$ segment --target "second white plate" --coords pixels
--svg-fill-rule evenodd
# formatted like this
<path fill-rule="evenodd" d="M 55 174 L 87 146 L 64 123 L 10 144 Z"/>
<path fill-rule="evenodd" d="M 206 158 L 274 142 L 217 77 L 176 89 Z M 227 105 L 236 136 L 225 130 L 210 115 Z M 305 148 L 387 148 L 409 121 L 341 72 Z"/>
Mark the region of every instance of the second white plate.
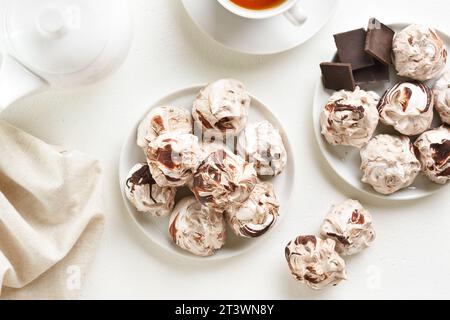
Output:
<path fill-rule="evenodd" d="M 446 187 L 434 183 L 424 176 L 420 174 L 411 187 L 399 191 L 391 195 L 386 196 L 376 192 L 370 185 L 364 184 L 361 180 L 362 174 L 360 170 L 361 161 L 359 152 L 356 148 L 341 146 L 333 146 L 327 143 L 321 134 L 320 119 L 320 115 L 323 109 L 333 92 L 324 88 L 321 80 L 319 80 L 315 92 L 313 108 L 313 117 L 315 136 L 321 151 L 325 158 L 332 168 L 342 179 L 355 188 L 367 194 L 380 198 L 392 200 L 409 200 L 422 198 L 430 195 Z M 381 95 L 389 88 L 399 81 L 395 74 L 391 72 L 391 83 L 386 85 L 380 85 L 363 89 L 373 90 Z M 397 32 L 409 25 L 405 23 L 389 24 L 393 30 Z M 450 37 L 445 33 L 438 31 L 448 48 L 450 48 Z M 377 132 L 386 130 L 381 124 Z M 439 118 L 435 116 L 436 121 Z"/>
<path fill-rule="evenodd" d="M 136 163 L 145 162 L 145 156 L 141 149 L 136 145 L 137 127 L 150 110 L 156 107 L 169 105 L 185 108 L 191 112 L 193 102 L 204 85 L 196 85 L 170 93 L 158 101 L 154 103 L 150 107 L 132 129 L 126 139 L 122 149 L 119 165 L 119 172 L 120 186 L 127 211 L 139 230 L 150 240 L 157 244 L 166 251 L 189 258 L 197 258 L 196 256 L 182 250 L 175 246 L 169 236 L 168 230 L 169 218 L 154 218 L 138 212 L 130 203 L 127 199 L 124 192 L 124 185 L 129 171 Z M 252 101 L 249 114 L 249 124 L 261 120 L 267 120 L 273 124 L 281 133 L 288 155 L 288 166 L 281 175 L 269 180 L 274 184 L 274 189 L 281 206 L 280 211 L 280 218 L 278 222 L 288 213 L 288 208 L 290 201 L 290 196 L 293 189 L 295 174 L 294 158 L 292 156 L 292 149 L 287 136 L 281 124 L 269 108 L 256 98 L 252 96 Z M 231 230 L 228 230 L 226 245 L 213 256 L 206 258 L 198 258 L 202 260 L 208 259 L 213 260 L 230 258 L 244 253 L 270 236 L 273 229 L 262 237 L 254 239 L 246 239 L 235 236 Z M 186 196 L 183 192 L 179 192 L 177 198 Z"/>

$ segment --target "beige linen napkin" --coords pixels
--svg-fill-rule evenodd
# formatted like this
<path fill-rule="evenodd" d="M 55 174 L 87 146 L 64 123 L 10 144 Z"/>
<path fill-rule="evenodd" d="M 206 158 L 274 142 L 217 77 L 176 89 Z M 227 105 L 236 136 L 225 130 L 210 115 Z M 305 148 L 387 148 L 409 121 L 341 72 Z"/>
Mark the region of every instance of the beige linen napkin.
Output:
<path fill-rule="evenodd" d="M 100 181 L 101 169 L 99 163 L 94 159 L 81 153 L 63 150 L 45 143 L 0 120 L 0 297 L 8 299 L 69 299 L 78 298 L 86 270 L 93 256 L 104 227 L 104 219 L 100 202 Z"/>

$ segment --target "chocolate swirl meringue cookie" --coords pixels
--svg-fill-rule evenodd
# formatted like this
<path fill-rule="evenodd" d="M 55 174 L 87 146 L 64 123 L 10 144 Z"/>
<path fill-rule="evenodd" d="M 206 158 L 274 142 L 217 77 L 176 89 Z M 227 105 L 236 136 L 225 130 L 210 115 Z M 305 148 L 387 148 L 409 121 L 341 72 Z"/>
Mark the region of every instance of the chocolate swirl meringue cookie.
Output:
<path fill-rule="evenodd" d="M 336 145 L 342 145 L 360 148 L 366 144 L 371 138 L 379 122 L 379 117 L 377 107 L 379 100 L 379 96 L 374 92 L 361 90 L 358 86 L 353 92 L 344 90 L 337 92 L 332 95 L 320 116 L 321 128 L 321 132 L 329 144 Z"/>
<path fill-rule="evenodd" d="M 414 181 L 420 171 L 420 163 L 415 156 L 413 147 L 409 138 L 405 136 L 396 136 L 381 134 L 372 139 L 360 152 L 362 161 L 361 168 L 363 173 L 362 182 L 369 184 L 379 193 L 387 195 L 395 193 L 397 191 L 410 186 Z"/>
<path fill-rule="evenodd" d="M 343 280 L 346 280 L 345 262 L 335 250 L 335 241 L 330 239 L 323 240 L 315 236 L 300 236 L 288 244 L 285 250 L 285 256 L 292 274 L 300 282 L 313 289 L 323 289 L 332 285 L 334 286 Z"/>
<path fill-rule="evenodd" d="M 415 145 L 418 152 L 418 156 L 421 163 L 423 173 L 432 181 L 439 184 L 444 184 L 450 181 L 450 128 L 447 126 L 442 126 L 439 128 L 428 131 L 423 134 L 416 140 Z"/>
<path fill-rule="evenodd" d="M 229 224 L 236 235 L 248 238 L 255 238 L 263 235 L 275 225 L 279 215 L 279 203 L 276 198 L 272 184 L 268 182 L 259 182 L 255 187 L 246 201 L 236 209 L 226 210 L 226 216 Z"/>
<path fill-rule="evenodd" d="M 283 171 L 287 164 L 287 153 L 281 136 L 278 130 L 274 128 L 270 122 L 266 121 L 261 121 L 248 126 L 247 126 L 238 138 L 237 147 L 238 153 L 244 157 L 249 162 L 253 163 L 259 176 L 277 176 Z"/>
<path fill-rule="evenodd" d="M 149 165 L 145 163 L 136 164 L 130 171 L 125 186 L 125 192 L 127 197 L 137 210 L 144 213 L 147 213 L 155 217 L 161 217 L 169 215 L 171 213 L 175 203 L 176 189 L 168 187 L 161 187 L 157 185 L 150 172 Z"/>
<path fill-rule="evenodd" d="M 151 173 L 157 184 L 163 187 L 179 187 L 185 185 L 192 179 L 199 164 L 201 153 L 201 149 L 198 142 L 198 138 L 191 134 L 164 133 L 151 142 L 147 149 L 147 159 Z"/>
<path fill-rule="evenodd" d="M 149 143 L 155 139 L 160 135 L 169 132 L 191 134 L 193 133 L 193 121 L 190 112 L 183 108 L 168 106 L 161 106 L 153 109 L 140 124 L 138 128 L 137 145 L 142 148 L 147 148 Z"/>
<path fill-rule="evenodd" d="M 210 153 L 206 153 L 206 157 L 200 165 L 195 173 L 191 188 L 198 201 L 203 205 L 212 210 L 222 212 L 247 200 L 258 181 L 257 175 L 253 165 L 247 162 L 242 158 L 232 153 L 225 147 L 221 147 L 215 146 L 215 150 Z"/>
<path fill-rule="evenodd" d="M 223 79 L 212 83 L 203 88 L 194 102 L 192 113 L 194 119 L 199 128 L 201 128 L 206 135 L 216 135 L 221 136 L 225 134 L 236 135 L 241 132 L 246 124 L 248 115 L 248 110 L 250 106 L 251 99 L 244 86 L 241 82 L 231 79 Z"/>
<path fill-rule="evenodd" d="M 372 225 L 372 216 L 358 201 L 352 200 L 348 200 L 341 204 L 333 206 L 323 222 L 320 231 L 322 238 L 330 238 L 336 241 L 336 251 L 342 255 L 347 255 L 345 256 L 356 254 L 369 247 L 375 238 L 375 232 Z"/>
<path fill-rule="evenodd" d="M 450 125 L 450 71 L 447 71 L 443 76 L 438 79 L 434 86 L 433 91 L 435 99 L 435 108 L 439 114 L 442 121 Z"/>
<path fill-rule="evenodd" d="M 181 248 L 195 255 L 205 257 L 213 255 L 218 250 L 222 248 L 226 240 L 226 224 L 222 214 L 209 211 L 204 207 L 193 197 L 183 198 L 176 206 L 169 221 L 169 233 L 174 243 Z"/>
<path fill-rule="evenodd" d="M 433 118 L 433 111 L 434 97 L 432 92 L 425 84 L 405 82 L 396 84 L 394 87 L 386 91 L 380 102 L 378 108 L 380 115 L 381 122 L 392 127 L 399 132 L 405 135 L 411 136 L 420 134 L 430 128 Z"/>
<path fill-rule="evenodd" d="M 434 29 L 414 24 L 407 27 L 401 31 L 395 34 L 393 41 L 393 55 L 395 67 L 399 76 L 407 77 L 420 81 L 425 81 L 438 77 L 445 68 L 447 57 L 447 50 L 443 42 Z"/>

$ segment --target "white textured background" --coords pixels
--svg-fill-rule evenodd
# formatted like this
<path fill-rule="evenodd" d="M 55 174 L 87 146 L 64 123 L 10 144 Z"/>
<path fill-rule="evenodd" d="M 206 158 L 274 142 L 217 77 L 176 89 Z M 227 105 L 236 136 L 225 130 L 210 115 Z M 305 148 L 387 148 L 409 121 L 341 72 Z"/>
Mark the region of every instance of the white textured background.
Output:
<path fill-rule="evenodd" d="M 450 188 L 428 199 L 397 204 L 369 198 L 350 188 L 331 171 L 320 155 L 313 137 L 311 115 L 313 90 L 319 75 L 318 63 L 330 59 L 334 49 L 332 34 L 364 26 L 372 15 L 386 22 L 409 21 L 432 25 L 450 33 L 450 21 L 446 12 L 450 11 L 450 2 L 446 0 L 432 0 L 426 5 L 423 0 L 343 0 L 340 9 L 328 25 L 311 40 L 301 47 L 276 56 L 256 57 L 236 53 L 223 48 L 204 36 L 191 22 L 179 0 L 130 0 L 135 16 L 135 41 L 129 57 L 118 73 L 104 82 L 77 92 L 48 92 L 22 100 L 4 112 L 0 117 L 51 143 L 77 149 L 96 156 L 103 161 L 105 174 L 104 196 L 108 221 L 106 231 L 97 256 L 84 283 L 83 298 L 135 298 L 200 299 L 211 298 L 262 299 L 439 298 L 450 298 Z M 169 91 L 192 84 L 210 81 L 226 76 L 234 77 L 243 81 L 253 93 L 270 105 L 283 123 L 294 147 L 298 165 L 292 210 L 266 242 L 247 255 L 223 262 L 195 263 L 169 256 L 143 238 L 129 219 L 122 202 L 117 175 L 120 147 L 126 135 L 150 103 Z M 334 288 L 319 292 L 313 292 L 296 283 L 291 277 L 283 256 L 284 246 L 294 235 L 315 233 L 331 204 L 349 197 L 360 199 L 373 214 L 378 237 L 372 248 L 348 260 L 349 280 Z"/>

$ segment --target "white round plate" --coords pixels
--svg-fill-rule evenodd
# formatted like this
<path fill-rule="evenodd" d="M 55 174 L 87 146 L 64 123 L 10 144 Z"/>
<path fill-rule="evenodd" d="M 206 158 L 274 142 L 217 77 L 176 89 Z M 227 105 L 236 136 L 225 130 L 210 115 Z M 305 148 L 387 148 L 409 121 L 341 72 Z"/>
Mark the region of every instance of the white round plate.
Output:
<path fill-rule="evenodd" d="M 158 106 L 171 105 L 185 108 L 191 112 L 193 102 L 204 85 L 196 85 L 170 93 L 152 105 L 142 116 L 133 128 L 126 139 L 122 149 L 119 165 L 119 172 L 120 186 L 127 211 L 141 232 L 149 239 L 167 251 L 178 255 L 190 258 L 219 260 L 220 259 L 225 259 L 245 253 L 257 244 L 261 243 L 267 236 L 270 236 L 272 230 L 262 237 L 255 239 L 245 239 L 235 236 L 229 228 L 227 235 L 227 244 L 212 257 L 204 258 L 199 258 L 175 246 L 170 238 L 168 231 L 169 217 L 159 218 L 155 218 L 139 213 L 127 199 L 124 191 L 124 187 L 129 170 L 137 163 L 146 161 L 143 151 L 136 145 L 137 128 L 139 124 L 150 110 Z M 292 149 L 287 136 L 281 124 L 269 108 L 252 95 L 252 101 L 249 116 L 249 124 L 261 120 L 267 120 L 273 124 L 280 132 L 283 138 L 288 155 L 288 164 L 286 169 L 280 176 L 270 179 L 273 184 L 279 201 L 281 205 L 280 218 L 284 217 L 288 212 L 291 191 L 293 190 L 295 171 L 294 160 L 292 156 Z M 185 190 L 180 190 L 177 196 L 177 200 L 185 196 L 189 195 L 189 191 Z"/>
<path fill-rule="evenodd" d="M 259 20 L 243 18 L 232 13 L 227 10 L 216 0 L 182 0 L 185 8 L 192 19 L 202 31 L 226 47 L 243 53 L 262 55 L 279 53 L 293 48 L 302 44 L 308 40 L 320 30 L 328 21 L 336 11 L 340 0 L 300 0 L 303 7 L 308 14 L 308 20 L 301 26 L 294 26 L 282 15 L 266 19 Z"/>
<path fill-rule="evenodd" d="M 355 188 L 363 192 L 380 198 L 392 200 L 410 200 L 422 198 L 431 195 L 445 187 L 434 183 L 424 176 L 420 174 L 411 187 L 399 191 L 391 195 L 383 195 L 375 191 L 370 185 L 362 183 L 361 179 L 362 175 L 360 169 L 361 161 L 359 152 L 356 148 L 341 146 L 333 146 L 327 143 L 321 134 L 320 119 L 320 115 L 328 100 L 334 91 L 325 89 L 320 79 L 315 90 L 313 109 L 313 116 L 315 136 L 321 151 L 328 163 L 339 176 L 349 184 Z M 382 96 L 385 90 L 393 86 L 399 79 L 391 69 L 391 82 L 387 84 L 365 86 L 361 88 L 374 91 Z M 410 25 L 406 23 L 398 23 L 388 25 L 397 32 Z M 385 127 L 381 123 L 374 134 L 389 132 L 393 132 L 393 130 Z M 438 31 L 448 48 L 450 48 L 450 37 L 445 33 Z M 439 117 L 436 113 L 434 126 L 439 126 Z"/>

